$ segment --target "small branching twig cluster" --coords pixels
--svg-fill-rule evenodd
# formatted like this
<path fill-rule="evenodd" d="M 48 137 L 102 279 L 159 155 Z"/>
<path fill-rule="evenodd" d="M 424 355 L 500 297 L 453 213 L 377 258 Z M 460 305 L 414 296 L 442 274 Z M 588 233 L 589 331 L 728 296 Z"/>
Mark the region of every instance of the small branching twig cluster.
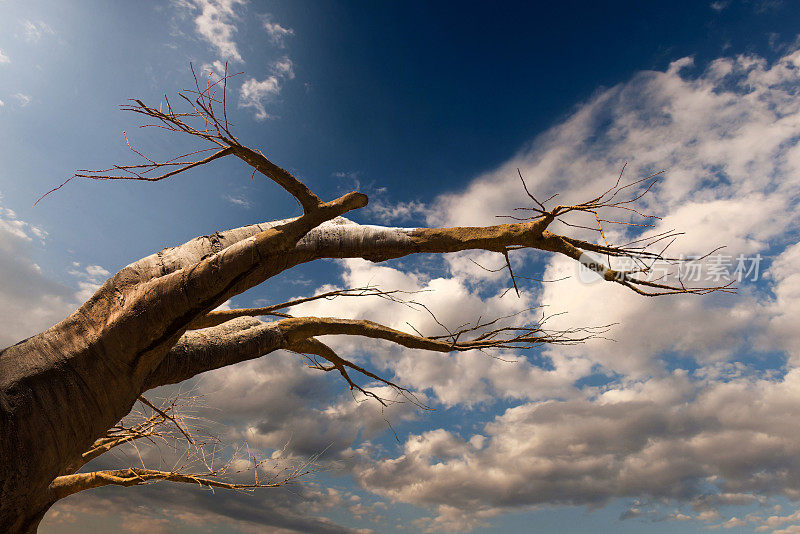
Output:
<path fill-rule="evenodd" d="M 270 316 L 288 318 L 293 316 L 289 314 L 279 311 L 310 302 L 320 300 L 331 300 L 341 297 L 366 297 L 373 296 L 391 302 L 409 305 L 414 303 L 410 303 L 401 298 L 401 295 L 417 294 L 425 291 L 382 290 L 375 286 L 369 285 L 359 287 L 333 290 L 308 297 L 300 298 L 264 307 L 223 310 L 215 310 L 197 319 L 189 325 L 189 329 L 197 329 L 206 328 L 217 325 L 238 317 L 249 317 Z"/>
<path fill-rule="evenodd" d="M 543 324 L 552 317 L 543 314 L 539 320 L 530 325 L 500 326 L 505 320 L 512 320 L 534 309 L 532 308 L 486 321 L 481 317 L 474 321 L 452 329 L 440 321 L 429 307 L 417 301 L 401 299 L 398 295 L 405 292 L 393 291 L 385 292 L 369 287 L 347 290 L 338 290 L 295 301 L 307 302 L 316 298 L 335 298 L 339 296 L 352 296 L 354 291 L 363 296 L 374 296 L 391 300 L 419 311 L 425 311 L 435 323 L 447 333 L 442 335 L 424 335 L 410 323 L 405 323 L 415 332 L 415 336 L 374 322 L 312 317 L 293 317 L 283 314 L 288 320 L 313 322 L 322 334 L 343 333 L 387 340 L 413 349 L 424 349 L 441 352 L 459 352 L 478 350 L 494 358 L 493 352 L 501 350 L 527 350 L 543 344 L 571 345 L 602 337 L 612 325 L 556 330 L 545 330 Z M 358 391 L 366 397 L 376 400 L 384 407 L 396 402 L 409 402 L 423 409 L 428 409 L 410 390 L 385 377 L 380 376 L 349 360 L 342 357 L 331 348 L 314 337 L 306 336 L 289 345 L 289 350 L 304 355 L 310 368 L 326 372 L 337 371 L 345 380 L 351 391 Z M 354 371 L 380 384 L 388 386 L 400 396 L 396 399 L 388 399 L 355 382 L 348 371 Z M 246 310 L 238 310 L 240 316 Z"/>
<path fill-rule="evenodd" d="M 259 453 L 251 450 L 249 445 L 235 446 L 223 443 L 219 438 L 205 429 L 200 418 L 191 414 L 191 409 L 196 408 L 200 397 L 180 393 L 158 405 L 141 396 L 139 400 L 142 406 L 136 407 L 125 419 L 113 427 L 84 454 L 82 465 L 103 454 L 124 445 L 136 454 L 140 467 L 133 467 L 62 475 L 53 482 L 52 487 L 56 494 L 64 496 L 93 487 L 108 485 L 132 486 L 162 481 L 180 482 L 194 484 L 212 489 L 217 488 L 246 490 L 287 485 L 305 476 L 326 469 L 319 461 L 319 454 L 299 462 L 286 465 L 268 456 L 259 458 Z M 148 467 L 143 445 L 160 455 L 159 468 Z M 77 464 L 72 470 L 80 468 Z"/>
<path fill-rule="evenodd" d="M 285 170 L 272 163 L 259 151 L 252 150 L 241 144 L 230 130 L 231 125 L 227 117 L 227 80 L 239 74 L 227 75 L 227 64 L 224 75 L 215 81 L 210 74 L 203 90 L 192 67 L 196 89 L 178 92 L 179 98 L 190 106 L 191 112 L 177 112 L 166 94 L 158 108 L 151 107 L 136 99 L 131 99 L 132 103 L 121 106 L 122 111 L 129 111 L 157 121 L 142 125 L 142 128 L 154 127 L 177 133 L 184 133 L 210 142 L 213 146 L 177 156 L 163 162 L 157 162 L 131 146 L 126 134 L 124 134 L 128 147 L 146 163 L 127 165 L 117 165 L 101 170 L 80 170 L 61 184 L 42 195 L 34 205 L 51 193 L 58 190 L 74 178 L 85 178 L 97 180 L 134 180 L 154 182 L 162 180 L 229 155 L 234 155 L 253 167 L 253 174 L 257 171 L 274 181 L 295 197 L 306 213 L 322 205 L 322 201 L 304 184 Z M 185 159 L 212 151 L 211 155 L 192 160 Z M 221 118 L 218 112 L 221 106 Z"/>
<path fill-rule="evenodd" d="M 74 178 L 85 178 L 97 180 L 134 180 L 155 182 L 165 179 L 228 155 L 234 153 L 234 147 L 239 145 L 237 138 L 231 133 L 227 115 L 227 80 L 239 74 L 227 75 L 227 63 L 224 75 L 214 82 L 210 73 L 205 87 L 202 91 L 196 75 L 192 67 L 196 89 L 178 92 L 178 97 L 189 105 L 193 111 L 181 113 L 174 110 L 168 96 L 164 94 L 164 99 L 158 108 L 149 107 L 140 100 L 131 98 L 132 104 L 126 104 L 119 107 L 124 111 L 130 111 L 156 120 L 156 123 L 144 124 L 141 128 L 154 127 L 164 129 L 171 132 L 183 132 L 207 140 L 216 146 L 183 154 L 162 162 L 157 162 L 133 147 L 125 131 L 123 134 L 128 148 L 147 163 L 124 165 L 115 165 L 109 168 L 98 170 L 80 169 L 72 176 L 40 197 L 34 205 L 51 193 L 60 189 Z M 205 154 L 215 150 L 213 154 L 197 159 L 185 159 L 200 154 Z M 222 120 L 217 118 L 215 106 L 222 106 Z M 203 126 L 192 126 L 187 121 L 193 119 L 199 120 Z M 222 94 L 219 98 L 220 87 Z"/>
<path fill-rule="evenodd" d="M 545 219 L 549 223 L 556 221 L 566 226 L 596 232 L 602 239 L 603 245 L 564 236 L 557 236 L 567 246 L 565 250 L 558 250 L 577 260 L 587 268 L 596 272 L 607 280 L 619 283 L 643 296 L 656 296 L 670 294 L 696 294 L 701 295 L 714 292 L 734 292 L 733 282 L 721 286 L 705 287 L 692 287 L 685 285 L 678 270 L 673 269 L 674 284 L 662 282 L 667 275 L 651 280 L 642 277 L 652 273 L 657 263 L 664 263 L 675 267 L 688 260 L 666 256 L 667 250 L 683 232 L 669 230 L 652 235 L 640 237 L 621 245 L 610 245 L 603 224 L 620 225 L 633 228 L 654 228 L 654 224 L 616 218 L 606 218 L 602 212 L 619 210 L 630 215 L 632 219 L 659 220 L 658 216 L 642 212 L 632 205 L 649 193 L 665 171 L 660 171 L 622 186 L 622 179 L 627 163 L 625 163 L 614 185 L 592 199 L 573 205 L 558 205 L 549 210 L 545 205 L 558 196 L 557 192 L 541 202 L 529 190 L 520 170 L 516 169 L 525 193 L 535 204 L 531 207 L 521 207 L 514 210 L 534 212 L 532 217 L 498 216 L 520 221 Z M 577 213 L 587 213 L 594 219 L 594 227 L 565 220 L 565 216 Z M 522 247 L 508 247 L 504 252 L 506 267 L 509 271 L 514 289 L 519 293 L 516 281 L 508 256 L 508 252 Z M 628 260 L 635 267 L 625 270 L 612 269 L 612 258 Z M 606 258 L 605 264 L 593 260 L 585 252 L 598 253 Z M 722 249 L 719 247 L 692 261 L 701 260 Z M 662 248 L 653 250 L 657 245 Z"/>

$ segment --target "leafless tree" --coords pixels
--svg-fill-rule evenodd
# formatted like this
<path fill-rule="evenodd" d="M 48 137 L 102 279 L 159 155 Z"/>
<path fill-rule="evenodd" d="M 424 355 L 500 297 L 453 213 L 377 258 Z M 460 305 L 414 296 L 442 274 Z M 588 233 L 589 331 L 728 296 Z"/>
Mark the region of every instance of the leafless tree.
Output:
<path fill-rule="evenodd" d="M 225 108 L 227 76 L 178 94 L 186 111 L 178 112 L 166 96 L 157 109 L 135 99 L 122 108 L 152 120 L 152 126 L 196 137 L 210 147 L 162 163 L 143 157 L 143 164 L 119 165 L 100 171 L 78 171 L 74 177 L 158 181 L 227 156 L 238 158 L 292 195 L 303 211 L 295 218 L 255 224 L 202 236 L 135 261 L 108 279 L 90 299 L 60 323 L 0 352 L 0 532 L 33 533 L 49 508 L 59 499 L 76 492 L 108 485 L 130 486 L 158 480 L 231 488 L 263 487 L 288 482 L 313 468 L 305 465 L 268 480 L 256 478 L 252 483 L 225 482 L 226 470 L 213 462 L 186 461 L 179 469 L 128 468 L 80 473 L 85 463 L 114 448 L 141 440 L 167 439 L 163 429 L 166 423 L 189 443 L 194 439 L 171 405 L 158 407 L 142 396 L 150 389 L 183 381 L 203 372 L 257 358 L 283 348 L 306 355 L 314 369 L 339 372 L 349 388 L 385 401 L 358 383 L 358 376 L 388 384 L 400 392 L 412 393 L 338 354 L 316 338 L 323 335 L 346 335 L 385 340 L 408 348 L 449 353 L 453 351 L 523 349 L 546 343 L 575 343 L 599 333 L 594 329 L 548 332 L 539 324 L 501 326 L 495 319 L 459 327 L 441 337 L 405 332 L 368 320 L 291 316 L 282 311 L 297 301 L 262 308 L 214 311 L 225 301 L 295 266 L 326 258 L 361 258 L 375 262 L 421 253 L 441 254 L 469 250 L 493 251 L 504 257 L 515 288 L 508 253 L 518 249 L 534 249 L 564 255 L 593 269 L 607 281 L 644 295 L 709 292 L 708 288 L 687 288 L 678 280 L 648 280 L 651 262 L 665 258 L 659 248 L 676 234 L 659 234 L 621 246 L 607 243 L 602 223 L 629 223 L 628 214 L 640 215 L 631 204 L 652 187 L 655 177 L 625 185 L 619 181 L 601 195 L 580 204 L 549 207 L 530 193 L 529 216 L 496 226 L 408 229 L 356 224 L 342 216 L 367 205 L 367 196 L 355 191 L 325 202 L 300 180 L 236 138 L 231 132 Z M 554 220 L 577 226 L 566 215 L 588 214 L 602 245 L 549 231 Z M 402 298 L 389 289 L 355 288 L 308 298 Z M 637 269 L 612 269 L 609 262 L 588 261 L 587 254 L 635 260 Z M 145 410 L 139 421 L 130 424 L 132 408 Z M 618 220 L 603 218 L 608 211 L 624 214 Z"/>

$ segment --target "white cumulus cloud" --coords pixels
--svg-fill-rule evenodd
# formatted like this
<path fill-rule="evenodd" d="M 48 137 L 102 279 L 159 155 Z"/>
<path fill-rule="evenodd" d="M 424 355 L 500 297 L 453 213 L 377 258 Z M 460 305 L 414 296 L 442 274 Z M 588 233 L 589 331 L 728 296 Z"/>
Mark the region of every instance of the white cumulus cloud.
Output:
<path fill-rule="evenodd" d="M 283 26 L 278 23 L 273 21 L 269 15 L 263 16 L 263 26 L 271 40 L 276 46 L 284 46 L 286 37 L 294 35 L 294 30 Z"/>
<path fill-rule="evenodd" d="M 240 96 L 239 107 L 246 108 L 252 108 L 255 112 L 254 117 L 258 120 L 264 120 L 271 117 L 265 107 L 265 103 L 279 94 L 281 85 L 278 76 L 272 75 L 260 81 L 253 78 L 247 79 L 242 85 L 240 92 Z"/>
<path fill-rule="evenodd" d="M 240 108 L 250 108 L 255 111 L 254 118 L 257 120 L 263 120 L 273 117 L 266 109 L 267 104 L 275 99 L 280 93 L 285 80 L 294 78 L 293 65 L 291 61 L 288 57 L 284 57 L 272 64 L 272 70 L 274 74 L 268 76 L 262 80 L 258 80 L 252 77 L 245 80 L 241 87 L 239 105 Z"/>
<path fill-rule="evenodd" d="M 229 61 L 242 62 L 243 60 L 233 36 L 237 30 L 235 22 L 239 19 L 236 8 L 244 4 L 244 0 L 193 0 L 193 6 L 201 11 L 195 19 L 196 30 L 201 37 L 214 47 L 222 59 Z"/>

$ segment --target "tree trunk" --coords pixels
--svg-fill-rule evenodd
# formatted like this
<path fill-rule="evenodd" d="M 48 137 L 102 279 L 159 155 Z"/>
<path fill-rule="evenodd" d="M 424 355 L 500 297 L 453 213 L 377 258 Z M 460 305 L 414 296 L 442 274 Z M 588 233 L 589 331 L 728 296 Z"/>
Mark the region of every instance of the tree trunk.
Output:
<path fill-rule="evenodd" d="M 49 484 L 89 448 L 94 440 L 128 413 L 139 394 L 137 386 L 101 340 L 89 334 L 77 318 L 72 317 L 47 331 L 6 349 L 0 353 L 0 501 L 0 532 L 33 532 L 46 511 L 55 500 L 49 493 Z"/>

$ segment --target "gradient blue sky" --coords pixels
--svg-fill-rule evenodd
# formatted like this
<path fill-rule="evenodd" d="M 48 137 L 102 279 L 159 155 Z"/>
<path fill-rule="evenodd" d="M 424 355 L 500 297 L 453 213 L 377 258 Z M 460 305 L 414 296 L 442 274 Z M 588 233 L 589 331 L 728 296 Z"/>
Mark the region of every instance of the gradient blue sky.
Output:
<path fill-rule="evenodd" d="M 241 75 L 230 82 L 229 116 L 240 139 L 293 172 L 325 199 L 356 188 L 370 196 L 370 207 L 352 216 L 357 222 L 406 226 L 488 224 L 524 203 L 515 173 L 519 167 L 537 191 L 581 198 L 603 190 L 627 160 L 630 179 L 664 168 L 664 180 L 642 205 L 663 218 L 662 226 L 686 231 L 677 252 L 692 254 L 727 244 L 726 254 L 764 257 L 761 277 L 741 284 L 737 295 L 643 299 L 600 284 L 523 282 L 523 298 L 506 295 L 507 275 L 481 272 L 468 259 L 498 266 L 491 254 L 409 259 L 381 266 L 351 261 L 308 265 L 233 300 L 245 307 L 314 293 L 324 287 L 379 283 L 387 289 L 433 289 L 426 303 L 451 324 L 539 305 L 560 313 L 556 327 L 618 322 L 608 341 L 508 356 L 515 364 L 469 354 L 459 360 L 344 339 L 336 346 L 426 396 L 436 411 L 424 414 L 405 406 L 386 413 L 399 437 L 396 441 L 377 405 L 353 403 L 339 379 L 313 373 L 288 354 L 214 373 L 191 382 L 216 408 L 202 414 L 218 421 L 224 437 L 264 450 L 299 457 L 323 450 L 337 468 L 288 491 L 216 495 L 173 486 L 100 490 L 71 498 L 52 510 L 42 532 L 130 531 L 207 532 L 473 531 L 478 532 L 699 532 L 720 528 L 735 532 L 800 533 L 800 434 L 800 336 L 795 333 L 800 175 L 800 11 L 793 1 L 578 2 L 443 3 L 190 0 L 129 2 L 0 1 L 0 346 L 12 343 L 61 320 L 109 274 L 144 255 L 216 230 L 295 215 L 298 207 L 288 196 L 235 161 L 223 161 L 161 183 L 73 181 L 35 206 L 34 200 L 81 168 L 100 168 L 136 160 L 124 144 L 123 130 L 137 149 L 161 158 L 199 148 L 194 140 L 138 128 L 136 117 L 117 110 L 130 97 L 153 103 L 193 84 L 188 64 L 205 73 L 224 62 Z M 400 326 L 407 320 L 432 329 L 424 317 L 361 301 L 308 306 L 296 312 L 372 318 Z M 549 279 L 576 273 L 571 265 L 550 256 L 521 254 L 513 260 L 520 274 Z"/>

